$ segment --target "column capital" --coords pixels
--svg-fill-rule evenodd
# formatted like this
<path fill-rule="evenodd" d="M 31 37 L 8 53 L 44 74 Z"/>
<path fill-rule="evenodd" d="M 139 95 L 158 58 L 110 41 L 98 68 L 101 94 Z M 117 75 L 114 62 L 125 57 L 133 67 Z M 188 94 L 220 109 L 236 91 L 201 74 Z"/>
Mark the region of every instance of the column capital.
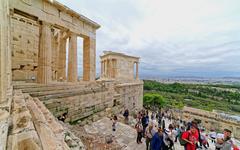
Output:
<path fill-rule="evenodd" d="M 77 36 L 77 33 L 69 31 L 70 32 L 68 32 L 70 36 Z"/>
<path fill-rule="evenodd" d="M 47 26 L 51 28 L 52 26 L 52 24 L 48 22 L 40 20 L 39 23 L 42 25 Z"/>

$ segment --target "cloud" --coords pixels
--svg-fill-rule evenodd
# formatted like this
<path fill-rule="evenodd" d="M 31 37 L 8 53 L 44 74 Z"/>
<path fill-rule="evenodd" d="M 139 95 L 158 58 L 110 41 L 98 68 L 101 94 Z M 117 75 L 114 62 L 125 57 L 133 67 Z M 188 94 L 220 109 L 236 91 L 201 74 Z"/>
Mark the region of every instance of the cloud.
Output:
<path fill-rule="evenodd" d="M 202 75 L 204 73 L 212 75 L 218 73 L 230 75 L 240 71 L 240 0 L 194 0 L 138 0 L 97 0 L 93 1 L 83 0 L 82 1 L 58 0 L 78 12 L 101 24 L 102 27 L 97 31 L 97 56 L 99 56 L 105 50 L 110 50 L 122 52 L 132 55 L 141 56 L 140 70 L 142 74 L 151 74 L 157 71 L 159 75 L 164 74 L 173 74 L 185 72 Z M 99 58 L 97 57 L 97 68 L 99 73 L 100 67 Z"/>

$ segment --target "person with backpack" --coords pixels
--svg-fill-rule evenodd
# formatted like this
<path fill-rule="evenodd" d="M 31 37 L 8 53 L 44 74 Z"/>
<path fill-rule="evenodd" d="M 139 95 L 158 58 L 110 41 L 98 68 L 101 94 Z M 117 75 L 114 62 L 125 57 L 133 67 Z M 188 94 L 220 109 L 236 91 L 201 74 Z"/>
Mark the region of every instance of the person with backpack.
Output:
<path fill-rule="evenodd" d="M 174 146 L 174 137 L 175 137 L 173 132 L 173 128 L 174 128 L 172 124 L 169 124 L 168 130 L 164 129 L 163 139 L 164 143 L 163 150 L 172 150 Z"/>
<path fill-rule="evenodd" d="M 135 128 L 137 132 L 137 142 L 138 144 L 142 143 L 141 138 L 142 140 L 143 128 L 141 121 L 138 121 L 136 125 L 135 124 Z"/>
<path fill-rule="evenodd" d="M 180 135 L 180 140 L 179 140 L 181 145 L 183 145 L 185 150 L 196 150 L 197 147 L 196 144 L 198 141 L 199 137 L 198 133 L 197 128 L 195 125 L 191 125 L 189 130 L 186 131 L 182 133 L 181 137 Z"/>
<path fill-rule="evenodd" d="M 145 135 L 145 130 L 148 125 L 148 121 L 149 121 L 148 115 L 144 113 L 142 119 L 143 135 L 144 137 Z"/>
<path fill-rule="evenodd" d="M 153 127 L 153 123 L 149 123 L 148 127 L 147 127 L 145 132 L 146 142 L 146 150 L 149 150 L 151 146 L 151 143 L 150 145 L 153 135 L 154 137 L 155 131 Z"/>
<path fill-rule="evenodd" d="M 203 130 L 201 130 L 200 137 L 202 143 L 200 144 L 206 149 L 208 149 L 209 148 L 209 144 L 207 139 L 207 135 L 203 133 Z"/>
<path fill-rule="evenodd" d="M 164 143 L 163 140 L 163 131 L 160 127 L 158 130 L 159 131 L 155 133 L 151 141 L 150 147 L 151 145 L 151 150 L 162 150 L 163 148 Z"/>
<path fill-rule="evenodd" d="M 222 138 L 218 137 L 220 138 L 217 138 L 215 146 L 216 146 L 216 150 L 231 150 L 232 146 L 233 148 L 233 143 L 231 139 L 231 131 L 228 129 L 224 129 L 223 136 Z"/>
<path fill-rule="evenodd" d="M 217 134 L 213 129 L 209 130 L 211 131 L 209 134 L 210 139 L 211 137 L 211 142 L 214 143 L 215 143 L 216 138 Z"/>
<path fill-rule="evenodd" d="M 181 131 L 180 132 L 179 124 L 178 124 L 175 129 L 176 133 L 175 140 L 176 143 L 179 136 Z"/>

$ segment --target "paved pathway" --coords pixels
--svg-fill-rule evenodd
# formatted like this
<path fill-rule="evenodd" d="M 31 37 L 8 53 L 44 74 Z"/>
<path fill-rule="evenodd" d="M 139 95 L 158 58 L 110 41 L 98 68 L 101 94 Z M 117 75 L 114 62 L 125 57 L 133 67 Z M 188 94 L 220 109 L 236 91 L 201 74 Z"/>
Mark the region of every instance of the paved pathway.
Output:
<path fill-rule="evenodd" d="M 137 144 L 136 142 L 136 138 L 137 134 L 135 129 L 132 127 L 123 123 L 119 122 L 117 124 L 116 130 L 113 134 L 112 127 L 112 122 L 109 118 L 105 117 L 104 118 L 95 122 L 90 125 L 85 125 L 84 128 L 85 129 L 87 133 L 94 134 L 98 134 L 105 136 L 114 135 L 113 139 L 120 145 L 121 149 L 128 150 L 144 150 L 146 149 L 145 140 L 143 137 L 143 143 L 141 144 Z M 183 145 L 182 147 L 178 141 L 176 144 L 175 142 L 175 150 L 184 150 Z M 209 140 L 210 148 L 207 150 L 214 150 L 214 146 Z M 170 122 L 170 121 L 166 119 L 165 121 L 166 125 L 167 128 Z M 156 124 L 158 123 L 154 120 L 152 121 Z M 134 124 L 134 121 L 131 123 Z"/>

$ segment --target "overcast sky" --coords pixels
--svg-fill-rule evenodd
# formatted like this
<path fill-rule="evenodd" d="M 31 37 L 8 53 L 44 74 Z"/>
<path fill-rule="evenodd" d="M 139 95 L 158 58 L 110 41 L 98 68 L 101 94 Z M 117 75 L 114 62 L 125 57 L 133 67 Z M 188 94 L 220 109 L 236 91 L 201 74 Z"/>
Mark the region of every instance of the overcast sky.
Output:
<path fill-rule="evenodd" d="M 214 76 L 236 76 L 240 77 L 240 0 L 57 0 L 77 12 L 97 22 L 101 27 L 97 32 L 97 71 L 99 74 L 100 68 L 99 57 L 104 50 L 109 50 L 126 53 L 127 54 L 141 57 L 140 68 L 140 75 L 145 76 L 149 75 L 154 76 L 205 76 L 209 77 Z M 80 68 L 82 60 L 81 55 L 79 58 L 79 71 L 83 70 Z M 79 50 L 81 48 L 79 43 Z"/>

